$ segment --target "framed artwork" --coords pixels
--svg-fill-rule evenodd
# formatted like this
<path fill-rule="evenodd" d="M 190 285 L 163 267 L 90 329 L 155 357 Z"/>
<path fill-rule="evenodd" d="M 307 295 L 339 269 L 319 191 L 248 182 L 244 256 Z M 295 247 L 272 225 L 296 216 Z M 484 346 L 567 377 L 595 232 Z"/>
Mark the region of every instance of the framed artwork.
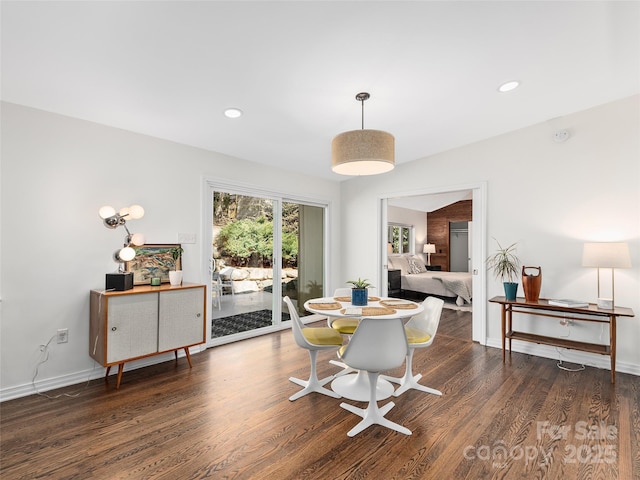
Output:
<path fill-rule="evenodd" d="M 134 259 L 125 263 L 125 270 L 134 274 L 134 285 L 146 285 L 150 284 L 152 278 L 160 278 L 162 283 L 169 283 L 169 270 L 181 270 L 181 257 L 174 261 L 170 251 L 176 247 L 180 247 L 180 244 L 148 244 L 133 247 L 136 251 L 136 255 Z"/>

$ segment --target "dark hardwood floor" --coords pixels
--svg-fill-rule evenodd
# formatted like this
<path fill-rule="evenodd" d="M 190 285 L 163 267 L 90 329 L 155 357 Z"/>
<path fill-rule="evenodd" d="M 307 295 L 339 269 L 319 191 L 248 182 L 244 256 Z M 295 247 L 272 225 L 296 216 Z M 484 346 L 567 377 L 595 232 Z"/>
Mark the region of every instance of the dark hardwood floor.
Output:
<path fill-rule="evenodd" d="M 308 353 L 295 345 L 290 330 L 211 349 L 193 356 L 194 367 L 190 370 L 185 359 L 124 373 L 120 391 L 114 390 L 114 381 L 95 380 L 76 397 L 51 400 L 37 395 L 1 403 L 1 479 L 277 479 L 383 479 L 640 479 L 640 377 L 619 373 L 612 387 L 608 371 L 588 367 L 582 372 L 565 372 L 556 367 L 556 361 L 514 353 L 511 361 L 503 365 L 500 350 L 471 343 L 471 313 L 445 310 L 434 345 L 416 352 L 414 370 L 423 374 L 422 383 L 443 391 L 442 397 L 411 391 L 396 399 L 388 417 L 413 431 L 409 437 L 375 425 L 352 439 L 345 435 L 359 419 L 339 406 L 340 400 L 313 393 L 292 403 L 287 400 L 299 387 L 288 381 L 288 376 L 308 377 Z M 328 362 L 336 354 L 321 351 L 318 361 L 321 376 L 337 372 Z M 82 385 L 47 394 L 77 391 Z"/>

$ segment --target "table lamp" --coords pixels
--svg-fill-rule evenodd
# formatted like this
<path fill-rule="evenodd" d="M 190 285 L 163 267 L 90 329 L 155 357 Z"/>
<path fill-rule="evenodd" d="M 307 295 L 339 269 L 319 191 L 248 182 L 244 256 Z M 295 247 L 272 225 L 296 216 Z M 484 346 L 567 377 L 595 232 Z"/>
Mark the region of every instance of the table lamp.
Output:
<path fill-rule="evenodd" d="M 133 273 L 124 271 L 123 263 L 134 259 L 136 254 L 135 249 L 131 245 L 139 246 L 144 244 L 144 236 L 139 233 L 131 234 L 126 225 L 126 219 L 138 219 L 144 217 L 144 209 L 138 205 L 134 205 L 120 209 L 117 213 L 113 207 L 109 206 L 104 206 L 99 209 L 99 216 L 103 219 L 103 223 L 107 228 L 114 229 L 121 226 L 125 229 L 126 234 L 123 247 L 117 250 L 113 254 L 113 260 L 119 264 L 118 272 L 114 273 L 110 273 L 106 274 L 106 289 L 121 291 L 133 288 Z"/>
<path fill-rule="evenodd" d="M 435 244 L 430 244 L 428 243 L 423 245 L 423 253 L 427 253 L 427 265 L 429 266 L 431 265 L 430 260 L 430 256 L 431 254 L 436 252 L 436 249 Z"/>
<path fill-rule="evenodd" d="M 631 268 L 630 256 L 627 242 L 589 242 L 584 244 L 582 266 L 587 267 L 597 267 L 597 302 L 598 308 L 607 309 L 613 309 L 615 305 L 614 288 L 614 268 Z M 611 298 L 602 298 L 600 294 L 600 268 L 611 268 Z"/>

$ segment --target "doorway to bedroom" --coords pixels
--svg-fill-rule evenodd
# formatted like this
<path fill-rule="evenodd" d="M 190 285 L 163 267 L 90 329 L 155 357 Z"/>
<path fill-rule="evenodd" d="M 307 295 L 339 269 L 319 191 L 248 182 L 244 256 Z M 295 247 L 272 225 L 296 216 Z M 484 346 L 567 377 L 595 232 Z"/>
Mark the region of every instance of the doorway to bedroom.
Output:
<path fill-rule="evenodd" d="M 472 340 L 486 345 L 486 287 L 484 261 L 486 254 L 485 236 L 486 228 L 485 212 L 486 184 L 480 183 L 463 188 L 457 187 L 438 189 L 428 189 L 408 194 L 394 194 L 381 198 L 381 210 L 380 226 L 382 251 L 381 274 L 384 283 L 390 291 L 392 279 L 395 287 L 394 294 L 398 294 L 399 287 L 401 294 L 420 300 L 429 295 L 437 296 L 445 300 L 445 310 L 452 312 L 461 312 L 471 321 L 470 334 Z M 407 233 L 408 242 L 399 242 L 390 229 L 394 225 L 402 225 Z M 403 268 L 404 260 L 413 259 L 406 269 L 419 267 L 427 272 L 411 274 Z M 456 275 L 465 276 L 459 280 L 467 285 L 462 288 L 460 282 L 451 282 L 443 277 Z"/>

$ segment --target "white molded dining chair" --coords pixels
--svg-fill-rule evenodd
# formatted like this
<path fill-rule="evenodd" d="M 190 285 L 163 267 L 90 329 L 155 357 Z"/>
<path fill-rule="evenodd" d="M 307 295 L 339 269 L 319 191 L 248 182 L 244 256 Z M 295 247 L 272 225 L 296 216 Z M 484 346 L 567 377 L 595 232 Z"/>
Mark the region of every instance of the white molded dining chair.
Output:
<path fill-rule="evenodd" d="M 328 326 L 334 329 L 342 335 L 351 336 L 356 329 L 360 321 L 360 317 L 352 318 L 334 317 L 328 316 L 327 319 Z M 331 360 L 328 362 L 343 369 L 335 376 L 341 376 L 355 371 L 355 369 L 351 368 L 342 362 L 335 360 Z M 347 287 L 343 288 L 337 288 L 334 292 L 334 297 L 351 297 L 351 288 Z"/>
<path fill-rule="evenodd" d="M 389 420 L 384 417 L 395 405 L 391 401 L 381 408 L 378 407 L 376 396 L 377 383 L 380 372 L 401 366 L 408 352 L 406 335 L 402 319 L 383 319 L 372 317 L 363 317 L 349 343 L 340 349 L 339 354 L 344 363 L 355 369 L 367 371 L 369 382 L 369 403 L 365 410 L 343 402 L 339 405 L 350 412 L 362 417 L 361 421 L 346 434 L 352 437 L 374 424 L 380 425 L 410 436 L 411 431 L 407 428 Z"/>
<path fill-rule="evenodd" d="M 334 329 L 344 335 L 352 335 L 359 323 L 359 318 L 338 318 L 329 316 L 327 319 L 328 326 Z M 347 297 L 351 298 L 351 292 L 352 288 L 337 288 L 334 292 L 334 297 Z"/>
<path fill-rule="evenodd" d="M 332 380 L 335 376 L 330 376 L 320 380 L 317 377 L 317 370 L 316 366 L 317 354 L 318 350 L 337 349 L 342 346 L 343 340 L 341 335 L 336 331 L 327 327 L 320 327 L 313 328 L 304 326 L 293 303 L 289 297 L 285 296 L 282 300 L 287 304 L 292 322 L 292 329 L 294 338 L 299 347 L 309 350 L 311 372 L 308 380 L 303 380 L 293 377 L 288 378 L 292 382 L 305 388 L 288 398 L 293 401 L 312 392 L 320 393 L 335 398 L 340 398 L 340 395 L 324 387 L 325 384 Z"/>
<path fill-rule="evenodd" d="M 359 324 L 360 318 L 343 318 L 327 317 L 328 326 L 329 326 L 344 335 L 352 335 Z M 352 288 L 339 288 L 334 291 L 334 297 L 351 297 L 351 292 Z M 371 297 L 376 295 L 376 289 L 371 286 L 368 290 L 368 296 Z"/>
<path fill-rule="evenodd" d="M 408 343 L 408 352 L 406 362 L 405 373 L 403 377 L 399 377 L 381 376 L 387 380 L 401 385 L 393 394 L 397 397 L 410 389 L 414 389 L 441 396 L 442 392 L 438 390 L 419 384 L 418 381 L 422 376 L 421 374 L 413 375 L 412 370 L 412 360 L 415 349 L 428 347 L 433 343 L 437 330 L 442 312 L 444 300 L 434 297 L 427 297 L 423 302 L 424 311 L 410 319 L 407 323 L 405 327 Z"/>

